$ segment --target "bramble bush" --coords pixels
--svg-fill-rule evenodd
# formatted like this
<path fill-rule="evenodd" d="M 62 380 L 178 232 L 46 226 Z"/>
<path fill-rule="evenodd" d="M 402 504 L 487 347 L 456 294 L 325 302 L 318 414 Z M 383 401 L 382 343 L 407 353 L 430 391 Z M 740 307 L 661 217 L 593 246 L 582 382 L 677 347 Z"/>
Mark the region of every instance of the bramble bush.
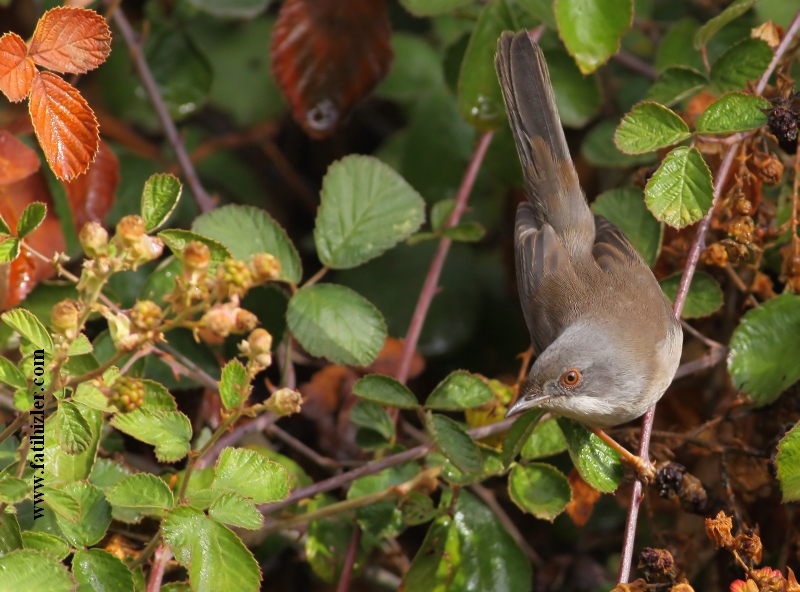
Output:
<path fill-rule="evenodd" d="M 533 590 L 800 590 L 792 569 L 800 568 L 800 539 L 794 502 L 800 498 L 800 237 L 798 230 L 799 11 L 782 0 L 718 2 L 632 0 L 284 0 L 151 0 L 63 7 L 47 2 L 35 22 L 28 2 L 1 2 L 0 20 L 6 33 L 0 40 L 0 89 L 8 99 L 0 132 L 0 311 L 0 590 L 225 591 L 363 589 L 517 591 Z M 514 285 L 510 240 L 514 205 L 524 199 L 522 178 L 492 61 L 500 32 L 525 28 L 540 42 L 549 65 L 559 111 L 591 208 L 621 228 L 657 276 L 686 327 L 682 367 L 658 408 L 649 453 L 658 471 L 646 490 L 638 530 L 639 486 L 614 450 L 577 422 L 535 411 L 504 421 L 532 356 Z M 611 430 L 623 445 L 647 452 L 651 434 L 636 423 Z"/>

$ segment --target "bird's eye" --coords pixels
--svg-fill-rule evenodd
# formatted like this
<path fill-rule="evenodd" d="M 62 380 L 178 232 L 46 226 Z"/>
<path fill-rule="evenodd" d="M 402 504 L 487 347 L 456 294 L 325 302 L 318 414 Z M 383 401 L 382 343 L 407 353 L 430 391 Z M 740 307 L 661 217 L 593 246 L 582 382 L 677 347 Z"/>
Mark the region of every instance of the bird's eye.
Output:
<path fill-rule="evenodd" d="M 572 368 L 562 374 L 559 382 L 562 387 L 568 389 L 572 389 L 578 386 L 582 380 L 582 376 L 580 371 L 576 369 Z"/>

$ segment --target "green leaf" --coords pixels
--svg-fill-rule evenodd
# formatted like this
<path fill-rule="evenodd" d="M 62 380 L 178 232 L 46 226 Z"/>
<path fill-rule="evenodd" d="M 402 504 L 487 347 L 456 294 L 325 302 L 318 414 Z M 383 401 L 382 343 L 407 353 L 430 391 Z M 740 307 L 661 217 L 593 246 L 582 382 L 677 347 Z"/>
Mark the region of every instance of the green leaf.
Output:
<path fill-rule="evenodd" d="M 167 389 L 161 384 L 153 380 L 139 379 L 145 390 L 143 407 L 152 410 L 177 411 L 177 406 L 175 400 Z"/>
<path fill-rule="evenodd" d="M 544 409 L 534 408 L 523 413 L 512 425 L 503 441 L 502 458 L 503 465 L 507 467 L 520 452 L 529 436 L 534 430 L 539 421 L 545 413 Z"/>
<path fill-rule="evenodd" d="M 216 465 L 214 479 L 210 488 L 219 491 L 232 491 L 252 500 L 256 504 L 270 503 L 282 500 L 289 495 L 288 474 L 285 468 L 253 450 L 245 449 L 236 449 L 228 447 L 222 451 Z"/>
<path fill-rule="evenodd" d="M 702 113 L 697 122 L 697 132 L 706 133 L 731 133 L 756 129 L 767 123 L 767 116 L 762 110 L 770 107 L 770 103 L 762 97 L 735 92 L 726 94 L 712 104 Z"/>
<path fill-rule="evenodd" d="M 482 467 L 482 459 L 479 447 L 459 424 L 445 416 L 426 412 L 426 426 L 432 438 L 441 452 L 458 468 L 465 473 L 478 473 Z"/>
<path fill-rule="evenodd" d="M 31 488 L 29 480 L 14 477 L 13 475 L 5 474 L 0 479 L 0 501 L 6 504 L 15 504 L 25 498 L 29 493 Z"/>
<path fill-rule="evenodd" d="M 0 236 L 3 235 L 11 235 L 12 233 L 8 225 L 2 217 L 1 215 L 0 217 Z"/>
<path fill-rule="evenodd" d="M 42 552 L 53 556 L 56 560 L 61 561 L 69 555 L 70 551 L 70 547 L 64 540 L 57 536 L 41 532 L 25 531 L 21 533 L 24 548 Z"/>
<path fill-rule="evenodd" d="M 74 522 L 56 514 L 56 522 L 68 541 L 74 546 L 91 546 L 97 544 L 104 536 L 111 522 L 111 509 L 102 491 L 97 487 L 86 482 L 75 482 L 65 487 L 63 491 L 76 499 L 80 507 L 80 518 Z"/>
<path fill-rule="evenodd" d="M 440 516 L 431 526 L 399 589 L 411 592 L 456 592 L 479 591 L 506 592 L 528 592 L 531 588 L 532 574 L 529 560 L 491 510 L 481 503 L 468 490 L 461 490 L 456 503 L 453 516 Z"/>
<path fill-rule="evenodd" d="M 787 293 L 769 300 L 758 307 L 747 312 L 731 337 L 727 362 L 734 386 L 748 394 L 758 407 L 771 403 L 785 390 L 800 379 L 800 348 L 797 337 L 800 333 L 800 296 Z"/>
<path fill-rule="evenodd" d="M 436 202 L 431 208 L 430 219 L 431 228 L 435 231 L 441 230 L 449 219 L 456 206 L 456 201 L 453 199 L 445 199 Z"/>
<path fill-rule="evenodd" d="M 87 336 L 82 333 L 80 333 L 72 343 L 70 343 L 67 353 L 69 357 L 81 356 L 93 353 L 93 347 Z"/>
<path fill-rule="evenodd" d="M 350 409 L 349 418 L 356 425 L 377 432 L 387 441 L 394 437 L 395 429 L 394 422 L 391 418 L 386 410 L 380 405 L 368 400 L 362 400 Z"/>
<path fill-rule="evenodd" d="M 701 27 L 697 31 L 694 36 L 693 44 L 694 48 L 699 50 L 703 48 L 714 35 L 727 24 L 747 12 L 750 8 L 756 4 L 760 0 L 734 0 L 728 7 L 719 14 L 708 21 Z"/>
<path fill-rule="evenodd" d="M 30 454 L 28 461 L 38 463 L 44 461 L 46 477 L 45 478 L 48 485 L 70 484 L 88 477 L 94 464 L 103 421 L 103 413 L 75 402 L 75 406 L 91 428 L 92 440 L 90 445 L 83 453 L 73 455 L 66 453 L 62 448 L 56 436 L 57 416 L 50 416 L 45 423 L 45 448 L 43 454 Z M 37 468 L 37 475 L 41 474 Z"/>
<path fill-rule="evenodd" d="M 190 439 L 192 435 L 191 421 L 184 414 L 177 411 L 151 410 L 144 408 L 138 408 L 131 412 L 114 415 L 110 422 L 113 427 L 141 441 L 154 446 L 157 459 L 161 462 L 175 462 L 183 458 L 190 450 Z"/>
<path fill-rule="evenodd" d="M 219 386 L 220 397 L 225 408 L 229 411 L 242 405 L 249 395 L 249 382 L 247 372 L 243 365 L 237 360 L 231 360 L 222 370 L 222 374 Z"/>
<path fill-rule="evenodd" d="M 188 0 L 189 4 L 202 11 L 219 18 L 227 18 L 252 19 L 262 13 L 267 7 L 272 0 Z"/>
<path fill-rule="evenodd" d="M 476 242 L 481 240 L 485 234 L 486 230 L 479 222 L 462 222 L 455 226 L 444 228 L 442 231 L 442 235 L 456 242 Z"/>
<path fill-rule="evenodd" d="M 704 71 L 705 69 L 701 53 L 693 47 L 693 38 L 700 25 L 696 18 L 686 17 L 672 24 L 662 37 L 656 53 L 655 65 L 658 70 L 663 72 L 667 68 L 671 66 L 683 66 L 690 67 L 698 71 Z"/>
<path fill-rule="evenodd" d="M 555 12 L 560 36 L 584 75 L 593 72 L 619 51 L 621 36 L 631 25 L 633 14 L 633 2 L 629 0 L 558 0 L 555 4 Z"/>
<path fill-rule="evenodd" d="M 182 186 L 180 182 L 174 175 L 167 173 L 159 173 L 151 176 L 145 183 L 141 199 L 141 215 L 145 222 L 145 232 L 151 233 L 166 223 L 169 217 L 177 205 L 182 192 Z"/>
<path fill-rule="evenodd" d="M 465 371 L 455 371 L 440 382 L 429 396 L 425 403 L 425 408 L 440 410 L 462 410 L 480 406 L 492 400 L 493 392 L 483 378 L 478 375 L 471 374 Z"/>
<path fill-rule="evenodd" d="M 672 66 L 664 70 L 650 87 L 645 95 L 644 99 L 669 107 L 698 94 L 708 83 L 707 77 L 691 67 L 683 66 Z"/>
<path fill-rule="evenodd" d="M 659 104 L 646 102 L 636 105 L 622 120 L 617 129 L 614 139 L 616 146 L 623 152 L 629 154 L 641 154 L 653 151 L 676 144 L 691 136 L 688 126 L 679 116 L 669 109 Z"/>
<path fill-rule="evenodd" d="M 18 522 L 16 514 L 7 509 L 2 514 L 2 521 L 0 521 L 0 557 L 22 548 L 23 542 L 20 531 L 20 526 Z"/>
<path fill-rule="evenodd" d="M 8 237 L 0 243 L 0 264 L 5 263 L 10 263 L 19 257 L 20 253 L 20 240 L 13 237 Z"/>
<path fill-rule="evenodd" d="M 21 308 L 17 308 L 3 313 L 0 317 L 4 322 L 39 349 L 44 349 L 48 354 L 53 354 L 53 343 L 49 334 L 42 323 L 30 312 Z"/>
<path fill-rule="evenodd" d="M 57 421 L 56 426 L 56 436 L 62 449 L 68 454 L 72 455 L 81 454 L 89 448 L 93 440 L 93 435 L 89 424 L 79 411 L 77 405 L 67 401 L 63 401 L 59 403 L 58 410 L 56 414 Z"/>
<path fill-rule="evenodd" d="M 645 200 L 648 207 L 657 219 L 679 229 L 699 221 L 705 216 L 711 206 L 713 197 L 713 188 L 710 170 L 699 152 L 696 148 L 679 147 L 673 150 L 664 160 L 645 188 Z"/>
<path fill-rule="evenodd" d="M 362 398 L 384 405 L 401 409 L 414 409 L 420 406 L 416 398 L 407 387 L 392 377 L 379 374 L 369 374 L 356 382 L 352 388 L 353 393 Z"/>
<path fill-rule="evenodd" d="M 358 508 L 356 512 L 356 518 L 363 529 L 367 532 L 377 537 L 396 537 L 403 529 L 405 525 L 402 512 L 396 499 L 389 499 Z M 347 499 L 350 500 L 377 493 L 402 484 L 412 479 L 418 474 L 420 469 L 418 463 L 407 463 L 399 466 L 390 468 L 373 475 L 362 477 L 353 481 L 347 493 Z"/>
<path fill-rule="evenodd" d="M 78 550 L 75 554 L 72 561 L 72 568 L 73 574 L 80 586 L 80 592 L 134 592 L 133 574 L 129 568 L 116 556 L 102 549 L 94 548 L 86 550 Z"/>
<path fill-rule="evenodd" d="M 166 510 L 172 508 L 174 504 L 172 491 L 162 479 L 150 474 L 136 474 L 124 478 L 106 491 L 106 498 L 111 505 L 129 508 L 135 508 L 149 514 L 162 515 L 156 510 Z"/>
<path fill-rule="evenodd" d="M 25 549 L 12 552 L 0 558 L 0 590 L 19 592 L 71 592 L 75 590 L 75 583 L 66 567 L 50 555 L 38 551 Z"/>
<path fill-rule="evenodd" d="M 627 168 L 655 162 L 657 156 L 653 153 L 647 153 L 636 155 L 629 155 L 622 152 L 616 147 L 613 139 L 616 131 L 617 124 L 610 120 L 604 120 L 597 124 L 587 133 L 581 146 L 581 152 L 588 162 L 596 167 L 611 168 Z"/>
<path fill-rule="evenodd" d="M 325 519 L 312 521 L 309 525 L 305 545 L 306 557 L 315 574 L 328 583 L 335 582 L 341 573 L 345 558 L 347 547 L 352 535 L 354 525 L 351 517 L 346 515 L 340 515 Z M 329 496 L 318 496 L 308 501 L 307 512 L 318 510 L 334 502 Z M 366 559 L 364 549 L 360 548 L 356 560 L 361 565 Z"/>
<path fill-rule="evenodd" d="M 502 95 L 494 66 L 494 57 L 497 50 L 497 40 L 503 31 L 519 29 L 515 17 L 505 0 L 494 0 L 483 7 L 473 30 L 461 64 L 458 86 L 459 109 L 464 119 L 479 130 L 486 131 L 497 129 L 505 120 Z"/>
<path fill-rule="evenodd" d="M 324 178 L 314 235 L 319 258 L 326 265 L 335 269 L 352 268 L 378 256 L 409 236 L 418 229 L 424 220 L 424 200 L 397 172 L 374 157 L 351 155 L 331 164 Z"/>
<path fill-rule="evenodd" d="M 720 309 L 724 300 L 723 294 L 717 282 L 705 272 L 697 271 L 693 276 L 690 287 L 681 316 L 686 319 L 705 317 L 714 313 Z M 677 273 L 659 281 L 661 288 L 671 303 L 675 301 L 682 274 Z"/>
<path fill-rule="evenodd" d="M 225 526 L 206 516 L 202 511 L 186 506 L 179 506 L 170 512 L 162 523 L 162 529 L 164 540 L 170 547 L 179 563 L 188 570 L 192 590 L 206 592 L 228 592 L 234 590 L 242 592 L 257 592 L 260 588 L 261 574 L 258 564 L 250 552 L 236 535 Z"/>
<path fill-rule="evenodd" d="M 567 450 L 567 443 L 556 419 L 551 417 L 537 425 L 525 442 L 520 453 L 522 459 L 527 460 L 533 460 L 541 458 L 549 457 Z"/>
<path fill-rule="evenodd" d="M 587 124 L 598 112 L 601 106 L 602 98 L 599 81 L 596 75 L 584 76 L 576 65 L 575 61 L 564 51 L 556 49 L 544 51 L 548 66 L 558 111 L 562 124 L 566 127 L 580 128 Z"/>
<path fill-rule="evenodd" d="M 387 333 L 385 323 L 381 314 L 368 300 L 346 287 L 333 284 L 317 284 L 301 288 L 290 300 L 287 313 L 288 328 L 311 355 L 323 357 L 341 365 L 365 366 L 373 362 L 383 347 Z"/>
<path fill-rule="evenodd" d="M 115 406 L 109 404 L 109 399 L 98 388 L 87 381 L 78 385 L 72 397 L 72 401 L 102 412 L 114 413 L 118 411 Z"/>
<path fill-rule="evenodd" d="M 252 530 L 257 530 L 263 526 L 264 518 L 252 502 L 239 494 L 232 492 L 228 492 L 219 496 L 212 504 L 209 509 L 209 515 L 214 519 L 218 521 L 229 525 Z"/>
<path fill-rule="evenodd" d="M 33 202 L 24 209 L 17 223 L 17 238 L 24 239 L 40 226 L 46 215 L 47 210 L 45 204 L 40 202 Z"/>
<path fill-rule="evenodd" d="M 569 453 L 574 465 L 585 482 L 600 491 L 606 493 L 611 493 L 616 490 L 623 476 L 623 470 L 619 454 L 597 436 L 581 424 L 571 419 L 559 417 L 557 421 L 567 443 Z"/>
<path fill-rule="evenodd" d="M 778 452 L 775 461 L 777 468 L 777 476 L 780 483 L 784 503 L 800 499 L 800 424 L 793 427 L 784 437 L 779 443 L 777 447 Z"/>
<path fill-rule="evenodd" d="M 663 238 L 664 227 L 647 208 L 642 190 L 630 187 L 624 187 L 606 191 L 596 198 L 591 207 L 593 212 L 604 217 L 622 231 L 650 268 L 657 260 Z"/>
<path fill-rule="evenodd" d="M 541 519 L 552 521 L 562 512 L 571 499 L 572 492 L 567 478 L 553 466 L 543 463 L 531 463 L 524 466 L 518 465 L 512 469 L 508 482 L 508 489 L 511 499 L 521 509 Z"/>
<path fill-rule="evenodd" d="M 236 259 L 247 260 L 254 254 L 267 252 L 277 258 L 281 265 L 280 279 L 295 284 L 302 279 L 302 267 L 297 251 L 284 230 L 266 211 L 251 206 L 235 205 L 227 205 L 201 215 L 192 223 L 192 231 L 220 242 L 227 247 Z"/>
<path fill-rule="evenodd" d="M 767 43 L 759 39 L 745 39 L 732 47 L 716 60 L 711 69 L 710 76 L 712 82 L 720 93 L 744 88 L 748 81 L 755 81 L 760 77 L 770 63 L 773 56 L 773 52 Z"/>
<path fill-rule="evenodd" d="M 46 503 L 54 513 L 68 521 L 75 523 L 80 519 L 82 512 L 80 502 L 72 495 L 66 491 L 64 491 L 45 486 L 40 488 L 42 494 Z"/>
<path fill-rule="evenodd" d="M 220 242 L 190 231 L 179 229 L 169 229 L 158 232 L 158 237 L 162 239 L 166 245 L 175 255 L 178 259 L 182 259 L 184 251 L 190 242 L 194 241 L 202 243 L 209 247 L 210 255 L 210 259 L 209 270 L 213 272 L 219 264 L 233 257 L 230 251 Z"/>
<path fill-rule="evenodd" d="M 28 387 L 27 381 L 24 375 L 11 361 L 4 357 L 0 357 L 0 382 L 16 388 L 24 389 Z"/>
<path fill-rule="evenodd" d="M 521 6 L 526 11 L 538 20 L 545 24 L 550 30 L 554 31 L 558 30 L 555 14 L 553 0 L 517 0 L 517 4 Z"/>
<path fill-rule="evenodd" d="M 413 15 L 418 16 L 431 16 L 446 13 L 458 8 L 471 4 L 472 0 L 400 0 L 400 4 Z"/>

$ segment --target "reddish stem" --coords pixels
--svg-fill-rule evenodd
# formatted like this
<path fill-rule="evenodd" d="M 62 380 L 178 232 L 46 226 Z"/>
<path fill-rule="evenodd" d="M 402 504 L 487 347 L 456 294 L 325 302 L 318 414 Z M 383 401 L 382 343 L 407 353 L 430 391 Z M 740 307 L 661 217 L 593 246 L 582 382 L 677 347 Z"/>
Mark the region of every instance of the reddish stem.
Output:
<path fill-rule="evenodd" d="M 438 288 L 438 283 L 452 240 L 446 237 L 442 237 L 433 258 L 417 303 L 408 331 L 404 340 L 402 353 L 396 377 L 403 385 L 407 381 L 413 357 L 429 308 Z M 456 205 L 445 227 L 451 227 L 457 225 L 466 208 L 466 204 L 481 164 L 494 133 L 490 131 L 483 134 L 478 141 L 456 197 Z"/>
<path fill-rule="evenodd" d="M 207 212 L 214 208 L 215 202 L 205 190 L 185 149 L 176 127 L 169 114 L 156 82 L 146 60 L 136 34 L 122 10 L 118 5 L 113 12 L 113 18 L 128 46 L 135 65 L 142 82 L 148 94 L 166 135 L 172 147 L 201 212 Z"/>
<path fill-rule="evenodd" d="M 150 577 L 147 584 L 146 592 L 159 592 L 167 564 L 173 555 L 166 543 L 162 542 L 159 546 L 155 553 L 155 557 L 151 568 Z"/>
<path fill-rule="evenodd" d="M 346 592 L 349 590 L 352 572 L 357 556 L 357 552 L 360 544 L 361 536 L 361 530 L 357 523 L 355 523 L 353 532 L 347 549 L 342 571 L 337 587 L 337 592 Z"/>

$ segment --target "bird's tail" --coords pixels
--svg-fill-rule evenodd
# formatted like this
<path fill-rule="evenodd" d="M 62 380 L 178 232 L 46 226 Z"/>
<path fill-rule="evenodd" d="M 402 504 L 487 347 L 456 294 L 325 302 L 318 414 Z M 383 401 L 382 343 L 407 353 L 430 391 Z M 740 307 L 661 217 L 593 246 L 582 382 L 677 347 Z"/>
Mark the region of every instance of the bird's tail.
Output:
<path fill-rule="evenodd" d="M 540 221 L 550 224 L 561 237 L 594 237 L 593 218 L 580 187 L 576 171 L 572 162 L 558 114 L 546 62 L 539 46 L 530 39 L 526 31 L 515 34 L 504 32 L 499 40 L 495 65 L 502 90 L 510 124 L 514 135 L 526 182 L 528 196 Z"/>

